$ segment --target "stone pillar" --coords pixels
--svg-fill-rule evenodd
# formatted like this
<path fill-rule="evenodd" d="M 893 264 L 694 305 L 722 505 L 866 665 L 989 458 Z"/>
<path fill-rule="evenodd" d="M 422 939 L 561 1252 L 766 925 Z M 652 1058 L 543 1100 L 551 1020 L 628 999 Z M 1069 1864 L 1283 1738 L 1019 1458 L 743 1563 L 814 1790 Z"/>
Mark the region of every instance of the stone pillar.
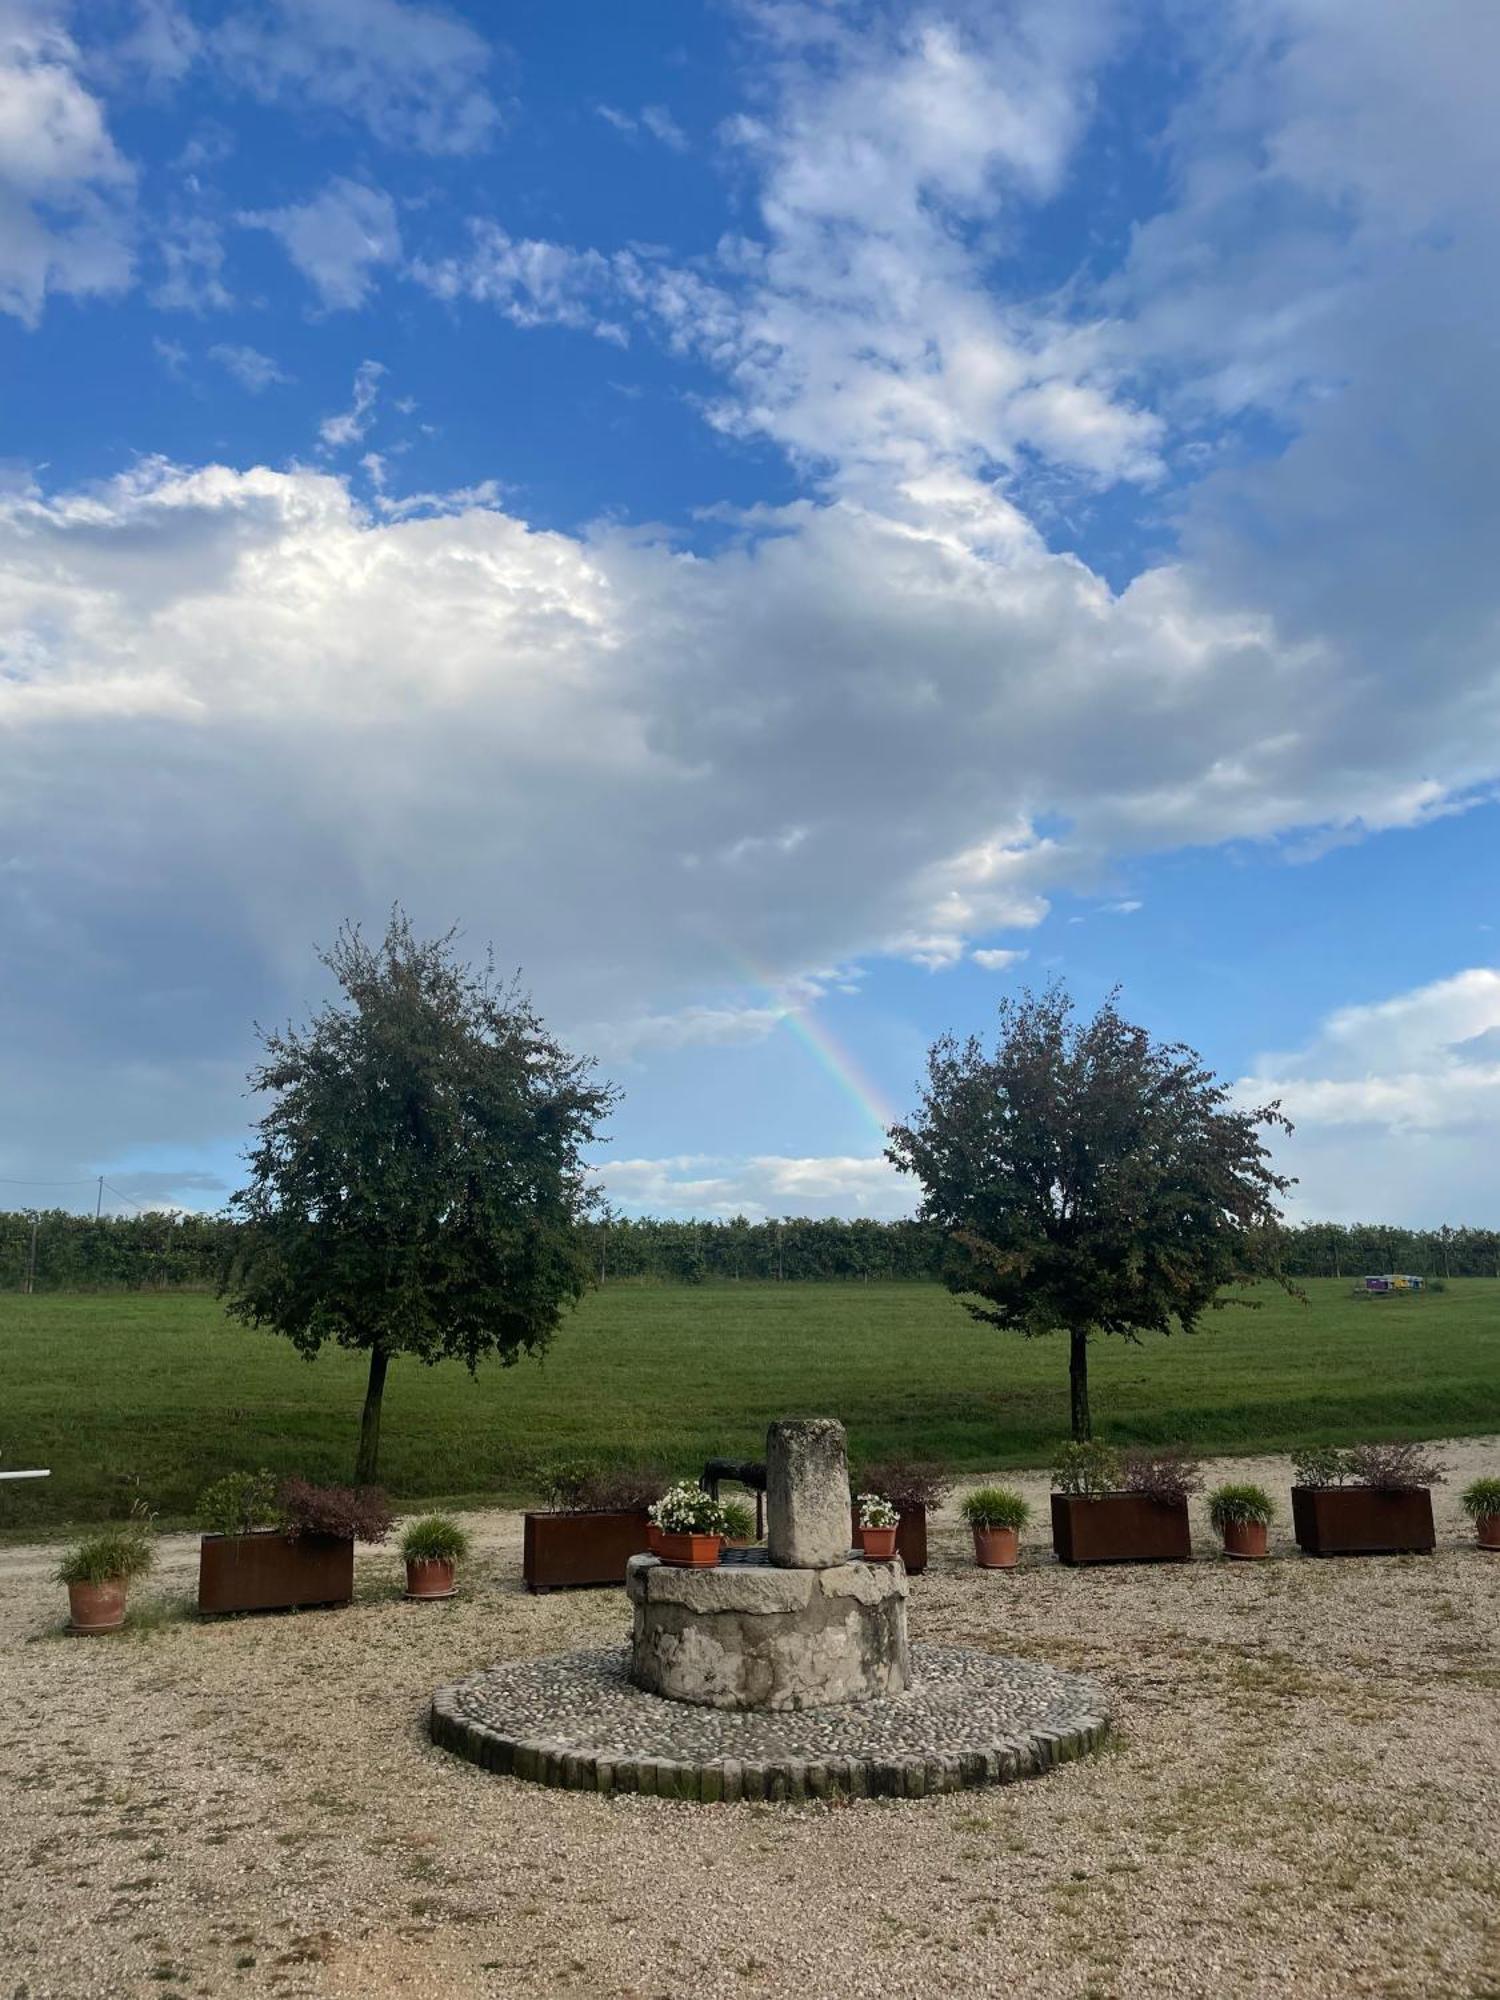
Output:
<path fill-rule="evenodd" d="M 772 1565 L 783 1568 L 823 1569 L 847 1563 L 850 1549 L 850 1493 L 844 1425 L 831 1417 L 778 1420 L 768 1428 L 766 1454 L 769 1558 Z"/>

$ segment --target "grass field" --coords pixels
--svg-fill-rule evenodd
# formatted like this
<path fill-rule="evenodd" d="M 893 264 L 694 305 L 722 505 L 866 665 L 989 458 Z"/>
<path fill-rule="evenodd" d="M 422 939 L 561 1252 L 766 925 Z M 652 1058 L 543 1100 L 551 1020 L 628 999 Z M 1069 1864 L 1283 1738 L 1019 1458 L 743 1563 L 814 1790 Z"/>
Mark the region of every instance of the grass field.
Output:
<path fill-rule="evenodd" d="M 1042 1462 L 1066 1428 L 1066 1345 L 1058 1338 L 1027 1342 L 980 1327 L 934 1285 L 752 1285 L 608 1289 L 587 1299 L 544 1360 L 468 1376 L 460 1365 L 394 1364 L 385 1400 L 382 1477 L 397 1499 L 525 1499 L 540 1461 L 561 1455 L 619 1458 L 691 1473 L 713 1453 L 759 1457 L 767 1418 L 800 1410 L 836 1413 L 848 1423 L 854 1456 L 939 1457 L 960 1471 Z M 119 1506 L 135 1481 L 167 1520 L 185 1520 L 201 1487 L 227 1469 L 257 1467 L 347 1478 L 363 1388 L 364 1358 L 333 1351 L 307 1364 L 282 1340 L 228 1323 L 214 1301 L 198 1295 L 8 1296 L 0 1301 L 0 1461 L 52 1467 L 52 1480 L 0 1485 L 0 1533 L 100 1516 Z M 1277 1449 L 1309 1441 L 1500 1432 L 1500 1281 L 1455 1280 L 1443 1294 L 1381 1300 L 1352 1299 L 1347 1282 L 1311 1282 L 1306 1306 L 1266 1289 L 1261 1310 L 1216 1313 L 1199 1334 L 1135 1346 L 1101 1340 L 1091 1360 L 1096 1429 L 1117 1441 L 1186 1441 L 1205 1452 Z"/>

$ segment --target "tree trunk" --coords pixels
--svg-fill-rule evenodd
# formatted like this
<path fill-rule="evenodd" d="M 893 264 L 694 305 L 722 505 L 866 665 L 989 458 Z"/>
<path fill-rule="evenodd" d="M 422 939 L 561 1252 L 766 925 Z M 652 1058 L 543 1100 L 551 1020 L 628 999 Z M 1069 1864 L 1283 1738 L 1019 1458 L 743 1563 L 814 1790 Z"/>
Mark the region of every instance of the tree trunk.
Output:
<path fill-rule="evenodd" d="M 1070 1333 L 1070 1388 L 1072 1437 L 1079 1442 L 1089 1440 L 1092 1435 L 1088 1388 L 1087 1329 L 1073 1329 Z"/>
<path fill-rule="evenodd" d="M 369 1375 L 362 1415 L 359 1445 L 354 1476 L 356 1485 L 373 1485 L 377 1474 L 382 1398 L 390 1354 L 382 1347 L 376 1346 L 371 1348 Z"/>

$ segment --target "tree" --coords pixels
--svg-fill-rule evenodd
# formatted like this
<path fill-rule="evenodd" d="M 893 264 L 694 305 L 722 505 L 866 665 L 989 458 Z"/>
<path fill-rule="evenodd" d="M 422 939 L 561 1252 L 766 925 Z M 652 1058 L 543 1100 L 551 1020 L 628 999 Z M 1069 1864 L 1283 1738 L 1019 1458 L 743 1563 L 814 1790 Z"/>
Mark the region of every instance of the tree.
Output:
<path fill-rule="evenodd" d="M 1088 1342 L 1102 1332 L 1138 1341 L 1146 1331 L 1192 1330 L 1229 1282 L 1247 1282 L 1271 1262 L 1266 1240 L 1278 1215 L 1275 1199 L 1293 1183 L 1271 1170 L 1258 1128 L 1289 1125 L 1276 1105 L 1240 1112 L 1191 1048 L 1159 1043 L 1121 1017 L 1112 994 L 1090 1022 L 1078 1024 L 1063 986 L 1002 1003 L 998 1045 L 987 1055 L 976 1038 L 942 1037 L 930 1050 L 927 1083 L 914 1121 L 891 1128 L 887 1156 L 924 1187 L 920 1218 L 944 1230 L 949 1248 L 943 1278 L 977 1320 L 1031 1337 L 1062 1329 L 1069 1337 L 1072 1432 L 1089 1438 Z"/>
<path fill-rule="evenodd" d="M 497 987 L 491 961 L 477 972 L 456 961 L 453 935 L 420 943 L 398 909 L 379 947 L 347 925 L 323 959 L 341 991 L 306 1027 L 261 1034 L 265 1055 L 248 1080 L 271 1099 L 250 1156 L 251 1182 L 232 1204 L 244 1223 L 220 1284 L 231 1314 L 285 1335 L 310 1359 L 328 1339 L 370 1354 L 355 1478 L 366 1483 L 375 1477 L 383 1390 L 391 1357 L 407 1352 L 427 1363 L 461 1357 L 472 1371 L 490 1353 L 506 1365 L 546 1347 L 566 1306 L 580 1298 L 592 1278 L 590 1251 L 577 1224 L 597 1206 L 581 1155 L 617 1094 L 550 1036 L 517 986 Z"/>

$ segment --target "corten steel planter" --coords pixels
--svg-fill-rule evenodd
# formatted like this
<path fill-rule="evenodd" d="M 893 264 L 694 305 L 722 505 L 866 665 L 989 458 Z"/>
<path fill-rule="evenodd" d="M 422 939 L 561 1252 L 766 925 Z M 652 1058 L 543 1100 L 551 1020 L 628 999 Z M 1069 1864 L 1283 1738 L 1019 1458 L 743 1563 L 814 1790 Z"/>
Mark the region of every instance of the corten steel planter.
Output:
<path fill-rule="evenodd" d="M 127 1588 L 126 1580 L 116 1578 L 100 1583 L 79 1582 L 68 1584 L 70 1611 L 69 1631 L 79 1634 L 94 1634 L 115 1631 L 122 1627 L 125 1615 Z"/>
<path fill-rule="evenodd" d="M 1188 1561 L 1193 1559 L 1187 1499 L 1161 1501 L 1133 1492 L 1115 1492 L 1093 1497 L 1055 1493 L 1051 1495 L 1053 1546 L 1059 1561 L 1072 1565 L 1107 1562 Z"/>
<path fill-rule="evenodd" d="M 874 1561 L 890 1561 L 897 1553 L 899 1528 L 895 1526 L 882 1528 L 861 1526 L 856 1529 L 856 1542 L 864 1559 Z"/>
<path fill-rule="evenodd" d="M 406 1564 L 406 1596 L 411 1599 L 426 1601 L 450 1598 L 456 1595 L 455 1574 L 455 1563 L 452 1559 L 430 1558 L 426 1559 L 407 1559 Z"/>
<path fill-rule="evenodd" d="M 644 1510 L 527 1513 L 524 1517 L 523 1546 L 523 1575 L 527 1589 L 534 1592 L 570 1587 L 624 1585 L 626 1565 L 632 1555 L 656 1551 L 650 1544 L 652 1525 Z"/>
<path fill-rule="evenodd" d="M 983 1525 L 972 1524 L 976 1566 L 988 1569 L 1014 1569 L 1019 1563 L 1019 1532 L 1016 1528 L 997 1525 Z"/>
<path fill-rule="evenodd" d="M 1268 1554 L 1268 1529 L 1266 1523 L 1258 1521 L 1226 1522 L 1221 1531 L 1223 1540 L 1223 1552 L 1226 1557 L 1252 1560 L 1265 1559 Z"/>
<path fill-rule="evenodd" d="M 1422 1487 L 1386 1492 L 1362 1486 L 1334 1487 L 1292 1487 L 1294 1533 L 1300 1549 L 1311 1555 L 1431 1552 L 1436 1544 L 1430 1489 Z"/>
<path fill-rule="evenodd" d="M 896 1535 L 895 1553 L 900 1555 L 908 1574 L 919 1574 L 926 1570 L 928 1558 L 926 1506 L 920 1503 L 910 1509 L 901 1509 Z M 859 1546 L 858 1509 L 851 1507 L 851 1546 Z"/>
<path fill-rule="evenodd" d="M 198 1611 L 207 1615 L 293 1609 L 346 1604 L 352 1600 L 354 1548 L 353 1538 L 311 1535 L 292 1537 L 274 1532 L 229 1537 L 205 1535 L 200 1542 Z"/>
<path fill-rule="evenodd" d="M 1500 1551 L 1500 1514 L 1491 1514 L 1477 1517 L 1475 1524 L 1477 1545 L 1481 1548 L 1493 1551 Z"/>
<path fill-rule="evenodd" d="M 699 1568 L 713 1567 L 719 1564 L 724 1539 L 721 1535 L 690 1532 L 679 1533 L 661 1530 L 658 1535 L 658 1555 L 661 1562 L 669 1566 Z"/>

